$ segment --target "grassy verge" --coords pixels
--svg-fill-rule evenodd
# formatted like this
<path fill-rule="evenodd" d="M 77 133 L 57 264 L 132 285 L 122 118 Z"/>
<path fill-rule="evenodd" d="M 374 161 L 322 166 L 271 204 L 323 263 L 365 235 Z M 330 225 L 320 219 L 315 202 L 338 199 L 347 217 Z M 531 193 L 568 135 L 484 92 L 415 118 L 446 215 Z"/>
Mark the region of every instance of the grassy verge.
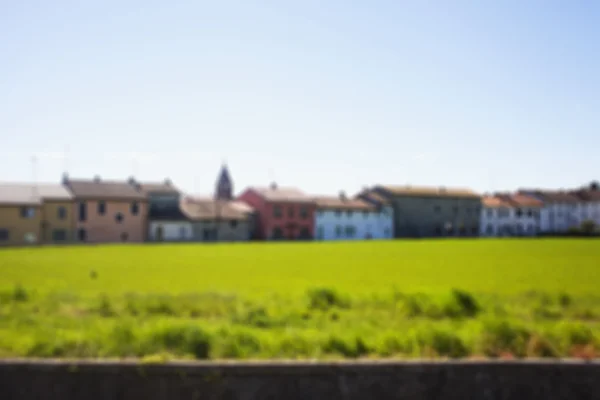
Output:
<path fill-rule="evenodd" d="M 309 289 L 301 296 L 284 296 L 277 294 L 250 299 L 222 293 L 96 295 L 84 297 L 69 292 L 40 294 L 21 286 L 0 292 L 0 357 L 67 357 L 90 358 L 135 357 L 155 359 L 271 359 L 386 357 L 412 358 L 417 357 L 452 358 L 475 357 L 595 357 L 600 355 L 600 297 L 586 296 L 575 297 L 567 293 L 530 292 L 509 296 L 477 295 L 457 288 L 438 295 L 382 291 L 372 295 L 354 296 L 325 287 Z"/>

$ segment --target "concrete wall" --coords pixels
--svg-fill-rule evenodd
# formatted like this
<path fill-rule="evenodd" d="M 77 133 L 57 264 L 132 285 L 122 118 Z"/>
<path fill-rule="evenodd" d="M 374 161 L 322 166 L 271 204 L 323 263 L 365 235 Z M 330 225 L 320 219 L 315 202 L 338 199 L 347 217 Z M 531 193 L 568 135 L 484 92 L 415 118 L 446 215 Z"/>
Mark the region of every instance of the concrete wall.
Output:
<path fill-rule="evenodd" d="M 80 231 L 85 231 L 85 242 L 92 243 L 135 242 L 142 242 L 146 237 L 146 224 L 147 206 L 146 202 L 136 201 L 106 200 L 102 200 L 105 205 L 105 210 L 104 214 L 100 214 L 98 208 L 100 200 L 85 200 L 78 201 L 73 205 L 76 219 L 76 234 L 79 238 Z M 79 208 L 82 203 L 86 205 L 86 216 L 85 221 L 80 220 Z M 135 202 L 138 206 L 138 212 L 135 216 L 132 212 L 132 206 Z M 123 216 L 122 223 L 116 220 L 117 213 Z"/>
<path fill-rule="evenodd" d="M 382 212 L 380 210 L 366 211 L 339 211 L 328 209 L 317 209 L 315 220 L 315 226 L 314 239 L 319 240 L 365 240 L 366 238 L 379 239 L 392 238 L 393 226 L 393 212 L 390 206 Z M 354 227 L 354 235 L 346 235 L 346 227 Z"/>
<path fill-rule="evenodd" d="M 540 215 L 540 209 L 531 207 L 513 208 L 483 207 L 481 214 L 481 225 L 480 232 L 481 236 L 487 236 L 491 237 L 498 236 L 536 236 L 540 230 L 540 218 L 535 215 Z M 518 210 L 522 211 L 519 217 Z"/>
<path fill-rule="evenodd" d="M 481 198 L 466 198 L 439 196 L 393 195 L 381 190 L 375 192 L 389 199 L 394 211 L 394 231 L 395 237 L 417 237 L 464 236 L 479 236 L 481 205 Z"/>
<path fill-rule="evenodd" d="M 123 363 L 14 362 L 0 360 L 0 391 L 2 399 L 97 400 L 142 399 L 147 400 L 195 399 L 258 400 L 282 399 L 289 400 L 340 400 L 433 399 L 437 400 L 496 399 L 552 400 L 565 399 L 591 400 L 600 398 L 600 363 L 570 362 L 450 362 L 430 363 L 418 362 L 396 363 L 293 363 L 252 364 L 226 363 L 202 363 L 155 365 Z"/>

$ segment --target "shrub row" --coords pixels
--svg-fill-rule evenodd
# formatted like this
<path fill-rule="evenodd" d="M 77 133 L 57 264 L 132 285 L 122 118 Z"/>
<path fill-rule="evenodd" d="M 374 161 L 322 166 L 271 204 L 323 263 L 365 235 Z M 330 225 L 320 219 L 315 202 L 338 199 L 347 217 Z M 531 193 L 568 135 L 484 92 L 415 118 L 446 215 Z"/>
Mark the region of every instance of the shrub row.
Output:
<path fill-rule="evenodd" d="M 294 331 L 271 331 L 231 326 L 208 329 L 192 321 L 180 321 L 164 320 L 140 326 L 132 321 L 117 320 L 107 332 L 58 331 L 41 333 L 12 343 L 0 342 L 0 348 L 12 355 L 32 357 L 77 357 L 84 358 L 107 357 L 145 357 L 159 355 L 175 358 L 214 359 L 281 358 L 322 358 L 393 357 L 439 357 L 462 358 L 471 356 L 502 357 L 590 357 L 600 355 L 599 338 L 587 325 L 565 322 L 556 325 L 550 330 L 535 330 L 508 320 L 482 322 L 473 332 L 457 332 L 450 327 L 422 326 L 403 332 L 385 332 L 375 335 L 361 335 L 354 333 L 325 333 L 308 330 Z"/>

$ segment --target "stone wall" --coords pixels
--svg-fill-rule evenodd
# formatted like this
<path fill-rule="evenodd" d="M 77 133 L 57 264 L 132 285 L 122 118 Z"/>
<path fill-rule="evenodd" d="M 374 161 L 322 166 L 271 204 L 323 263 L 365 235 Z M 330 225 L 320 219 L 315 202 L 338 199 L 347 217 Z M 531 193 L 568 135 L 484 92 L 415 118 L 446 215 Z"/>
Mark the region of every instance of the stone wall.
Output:
<path fill-rule="evenodd" d="M 505 399 L 547 400 L 562 399 L 600 399 L 600 362 L 561 361 L 543 362 L 539 361 L 473 362 L 420 362 L 268 363 L 189 363 L 141 364 L 129 362 L 10 361 L 0 361 L 0 398 L 5 400 L 54 399 L 116 400 L 123 399 L 161 400 L 198 399 L 251 400 L 283 399 L 288 400 L 346 400 L 425 399 L 448 400 L 482 399 L 486 400 Z"/>

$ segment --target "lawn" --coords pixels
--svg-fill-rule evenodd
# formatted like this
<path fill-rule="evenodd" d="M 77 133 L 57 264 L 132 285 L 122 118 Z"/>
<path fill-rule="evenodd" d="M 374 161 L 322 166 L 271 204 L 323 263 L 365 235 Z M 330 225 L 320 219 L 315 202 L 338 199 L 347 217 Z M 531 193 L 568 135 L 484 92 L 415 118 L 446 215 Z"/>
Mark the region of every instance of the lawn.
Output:
<path fill-rule="evenodd" d="M 479 240 L 404 241 L 341 243 L 166 245 L 60 247 L 0 249 L 0 357 L 83 357 L 202 358 L 327 358 L 350 357 L 519 357 L 595 356 L 600 349 L 600 241 L 583 239 L 553 240 Z"/>

